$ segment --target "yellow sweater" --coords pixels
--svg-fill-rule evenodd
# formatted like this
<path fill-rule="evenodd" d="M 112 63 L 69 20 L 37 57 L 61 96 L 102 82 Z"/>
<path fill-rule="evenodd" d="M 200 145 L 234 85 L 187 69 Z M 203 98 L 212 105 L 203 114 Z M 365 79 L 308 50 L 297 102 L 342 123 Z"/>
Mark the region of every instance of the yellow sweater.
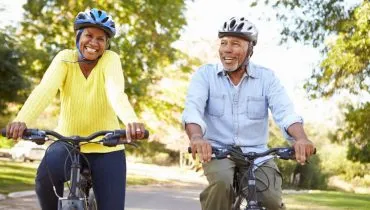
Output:
<path fill-rule="evenodd" d="M 120 59 L 116 53 L 108 50 L 105 52 L 87 78 L 85 78 L 77 62 L 78 54 L 76 50 L 63 50 L 56 55 L 43 77 L 39 85 L 33 91 L 14 120 L 28 124 L 35 120 L 52 101 L 59 89 L 60 92 L 61 108 L 58 124 L 56 131 L 66 136 L 78 135 L 83 136 L 87 136 L 97 131 L 119 129 L 119 125 L 118 116 L 123 123 L 134 122 L 138 120 L 133 109 L 128 100 L 127 96 L 124 92 L 124 79 Z M 121 145 L 114 147 L 107 147 L 97 144 L 92 143 L 81 146 L 81 151 L 87 153 L 104 153 L 112 151 L 122 150 L 125 146 Z"/>

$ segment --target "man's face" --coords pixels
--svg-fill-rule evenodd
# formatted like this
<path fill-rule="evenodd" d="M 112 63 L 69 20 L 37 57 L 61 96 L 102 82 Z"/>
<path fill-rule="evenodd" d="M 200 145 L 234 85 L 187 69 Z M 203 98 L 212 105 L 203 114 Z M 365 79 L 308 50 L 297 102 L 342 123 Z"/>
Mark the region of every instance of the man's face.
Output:
<path fill-rule="evenodd" d="M 81 35 L 79 43 L 80 50 L 84 57 L 88 60 L 94 60 L 96 59 L 104 53 L 107 43 L 107 37 L 104 31 L 98 28 L 92 27 L 88 27 L 86 28 L 85 28 Z"/>
<path fill-rule="evenodd" d="M 248 52 L 248 43 L 246 40 L 236 37 L 228 36 L 224 37 L 220 39 L 219 53 L 220 59 L 226 71 L 235 71 L 244 61 Z"/>

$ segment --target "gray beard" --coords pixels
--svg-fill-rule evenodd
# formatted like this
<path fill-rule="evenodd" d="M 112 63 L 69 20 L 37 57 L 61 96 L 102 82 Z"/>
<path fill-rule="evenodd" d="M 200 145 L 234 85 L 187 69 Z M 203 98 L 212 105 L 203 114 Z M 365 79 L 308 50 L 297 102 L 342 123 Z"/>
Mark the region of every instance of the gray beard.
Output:
<path fill-rule="evenodd" d="M 227 72 L 233 72 L 239 69 L 240 67 L 235 68 L 237 69 L 228 69 L 224 68 L 224 71 Z"/>
<path fill-rule="evenodd" d="M 233 69 L 228 69 L 224 68 L 224 71 L 230 73 L 230 72 L 234 72 L 243 67 L 244 66 L 248 66 L 249 62 L 249 58 L 246 58 L 241 65 L 240 63 L 237 68 Z"/>

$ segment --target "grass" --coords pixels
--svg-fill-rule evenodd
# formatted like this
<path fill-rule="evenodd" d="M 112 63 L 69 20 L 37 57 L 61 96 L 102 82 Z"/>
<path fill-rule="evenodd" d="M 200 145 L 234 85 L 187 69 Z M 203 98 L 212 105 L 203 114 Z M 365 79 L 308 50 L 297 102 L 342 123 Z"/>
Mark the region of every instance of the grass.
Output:
<path fill-rule="evenodd" d="M 37 164 L 29 163 L 13 162 L 6 160 L 0 160 L 0 194 L 7 194 L 13 192 L 28 190 L 34 190 L 34 180 L 36 173 Z M 171 183 L 166 181 L 160 181 L 146 177 L 130 175 L 130 173 L 127 177 L 127 186 L 138 185 L 161 184 L 166 184 Z"/>
<path fill-rule="evenodd" d="M 34 179 L 36 172 L 36 166 L 33 164 L 20 163 L 14 162 L 4 161 L 0 160 L 0 193 L 5 194 L 12 192 L 18 191 L 29 190 L 34 188 Z"/>
<path fill-rule="evenodd" d="M 370 194 L 359 194 L 343 192 L 327 191 L 315 191 L 312 193 L 292 194 L 284 195 L 284 201 L 286 204 L 288 210 L 301 210 L 305 209 L 306 210 L 310 209 L 321 210 L 334 210 L 341 209 L 350 210 L 354 209 L 357 210 L 362 210 L 369 209 L 370 203 Z"/>

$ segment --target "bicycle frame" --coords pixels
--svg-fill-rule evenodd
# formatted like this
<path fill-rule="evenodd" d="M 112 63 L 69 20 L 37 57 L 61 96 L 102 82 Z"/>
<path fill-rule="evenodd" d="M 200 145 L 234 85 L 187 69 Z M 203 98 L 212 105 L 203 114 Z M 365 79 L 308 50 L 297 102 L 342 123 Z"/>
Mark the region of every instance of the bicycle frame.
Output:
<path fill-rule="evenodd" d="M 85 193 L 81 188 L 80 169 L 81 171 L 80 157 L 79 150 L 80 152 L 80 147 L 78 143 L 73 143 L 73 148 L 71 152 L 71 157 L 72 161 L 71 166 L 71 172 L 70 181 L 71 185 L 70 190 L 68 197 L 59 197 L 58 202 L 58 210 L 80 209 L 87 210 L 88 208 L 87 197 L 90 195 L 85 195 Z M 78 195 L 77 192 L 83 192 L 82 195 Z"/>
<path fill-rule="evenodd" d="M 261 153 L 251 152 L 243 153 L 244 158 L 247 163 L 248 167 L 247 174 L 248 180 L 247 178 L 248 194 L 245 198 L 241 190 L 235 188 L 242 187 L 240 183 L 240 179 L 237 175 L 237 178 L 234 177 L 234 182 L 237 181 L 238 183 L 233 183 L 234 191 L 236 193 L 236 197 L 233 203 L 232 208 L 234 210 L 263 210 L 264 208 L 258 203 L 257 196 L 256 181 L 256 177 L 254 171 L 255 161 L 257 158 L 272 155 L 276 158 L 287 160 L 295 160 L 295 152 L 293 148 L 288 147 L 284 148 L 273 148 Z M 231 157 L 231 146 L 222 148 L 212 147 L 212 159 L 222 159 Z M 240 209 L 240 206 L 243 199 L 246 199 L 248 205 L 244 209 Z M 191 147 L 188 147 L 188 152 L 191 153 Z M 314 155 L 316 152 L 315 148 Z"/>
<path fill-rule="evenodd" d="M 66 137 L 54 131 L 46 130 L 30 129 L 26 129 L 23 135 L 23 139 L 35 142 L 37 144 L 41 145 L 45 143 L 45 141 L 50 140 L 49 136 L 54 136 L 57 140 L 70 143 L 72 145 L 72 149 L 70 152 L 71 162 L 70 184 L 71 182 L 70 192 L 67 197 L 61 197 L 55 193 L 58 198 L 58 210 L 88 210 L 88 192 L 81 188 L 81 177 L 80 170 L 81 172 L 80 153 L 80 143 L 88 143 L 92 140 L 100 136 L 104 136 L 102 139 L 93 143 L 99 143 L 105 146 L 111 147 L 115 146 L 119 144 L 130 144 L 136 146 L 138 146 L 134 143 L 129 143 L 124 140 L 120 140 L 126 138 L 126 130 L 104 131 L 100 131 L 86 137 L 74 136 L 70 137 Z M 1 131 L 2 136 L 6 137 L 6 129 L 2 128 Z M 148 138 L 150 133 L 146 130 L 144 132 L 144 138 Z"/>
<path fill-rule="evenodd" d="M 251 163 L 248 163 L 249 165 L 248 169 L 246 173 L 247 173 L 248 181 L 247 179 L 248 187 L 248 193 L 246 198 L 245 198 L 247 202 L 247 205 L 245 209 L 240 209 L 241 202 L 243 201 L 244 196 L 241 192 L 240 194 L 236 188 L 235 191 L 237 192 L 235 201 L 233 205 L 233 210 L 261 210 L 265 209 L 263 207 L 259 205 L 257 198 L 256 177 L 253 169 L 254 163 L 254 159 L 253 159 L 248 161 Z M 237 178 L 233 180 L 239 182 L 240 182 L 240 178 Z M 241 187 L 241 183 L 237 183 L 237 187 Z M 241 174 L 240 170 L 239 171 L 235 173 L 239 173 L 240 176 Z"/>

